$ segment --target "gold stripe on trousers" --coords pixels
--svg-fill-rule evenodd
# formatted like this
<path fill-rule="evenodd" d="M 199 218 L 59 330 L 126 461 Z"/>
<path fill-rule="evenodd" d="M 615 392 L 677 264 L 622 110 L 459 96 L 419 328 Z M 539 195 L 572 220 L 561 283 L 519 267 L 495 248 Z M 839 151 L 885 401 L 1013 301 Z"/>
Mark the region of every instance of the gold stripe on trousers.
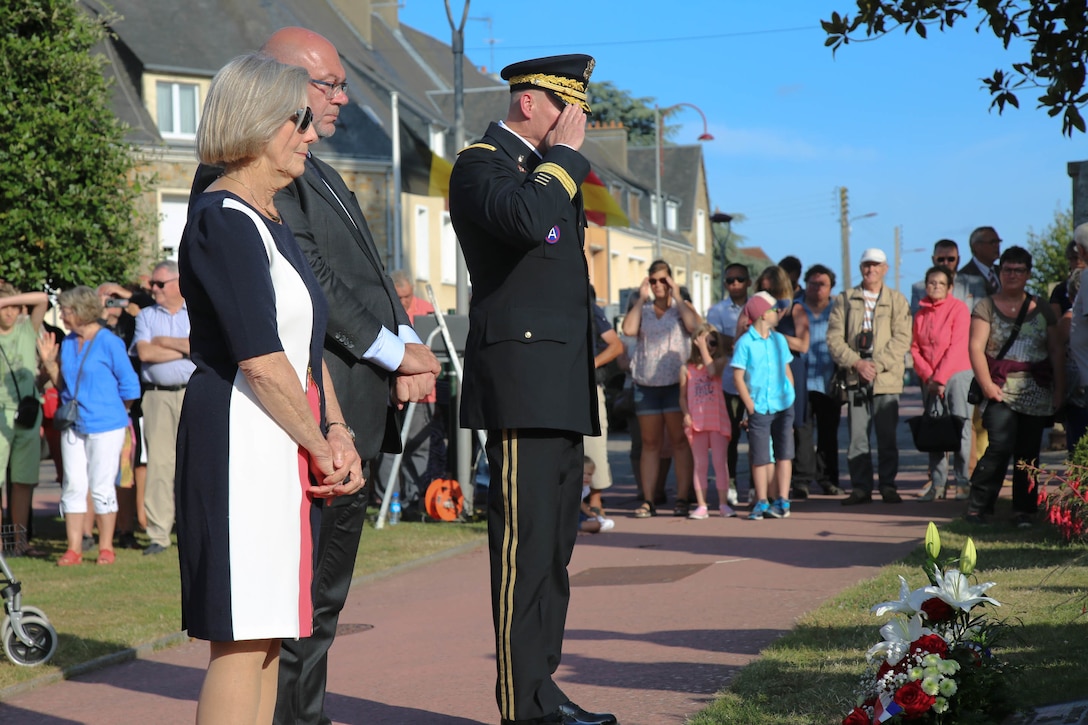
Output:
<path fill-rule="evenodd" d="M 516 575 L 516 561 L 518 542 L 518 508 L 517 501 L 518 449 L 517 430 L 503 429 L 502 434 L 502 445 L 504 456 L 501 480 L 505 521 L 501 554 L 501 582 L 499 596 L 498 638 L 499 708 L 503 719 L 514 720 L 514 687 L 512 655 L 512 630 L 514 611 L 514 595 Z"/>

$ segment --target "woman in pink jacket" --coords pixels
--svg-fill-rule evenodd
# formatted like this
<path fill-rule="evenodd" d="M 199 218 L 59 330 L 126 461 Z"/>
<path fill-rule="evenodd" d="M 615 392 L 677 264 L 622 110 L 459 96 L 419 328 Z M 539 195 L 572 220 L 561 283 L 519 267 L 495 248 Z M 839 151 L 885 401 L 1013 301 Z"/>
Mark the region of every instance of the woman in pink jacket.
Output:
<path fill-rule="evenodd" d="M 949 412 L 968 421 L 972 420 L 973 408 L 967 401 L 970 384 L 973 378 L 968 349 L 970 322 L 970 311 L 966 304 L 950 295 L 953 279 L 947 270 L 935 266 L 928 270 L 925 277 L 926 295 L 921 301 L 914 319 L 911 349 L 915 370 L 920 380 L 927 411 L 940 398 Z M 959 449 L 953 453 L 956 500 L 966 500 L 969 489 L 969 467 L 972 427 L 964 425 Z M 948 469 L 947 454 L 932 452 L 928 455 L 931 481 L 919 496 L 923 502 L 945 497 Z"/>

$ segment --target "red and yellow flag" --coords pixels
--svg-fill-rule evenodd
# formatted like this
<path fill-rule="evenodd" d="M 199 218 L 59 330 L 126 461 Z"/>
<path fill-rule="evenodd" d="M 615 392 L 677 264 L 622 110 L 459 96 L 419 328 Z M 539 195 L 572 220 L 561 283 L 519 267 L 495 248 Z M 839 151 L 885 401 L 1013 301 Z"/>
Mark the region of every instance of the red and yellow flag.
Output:
<path fill-rule="evenodd" d="M 581 186 L 587 219 L 599 226 L 616 226 L 625 227 L 630 225 L 629 219 L 595 172 L 591 171 Z"/>

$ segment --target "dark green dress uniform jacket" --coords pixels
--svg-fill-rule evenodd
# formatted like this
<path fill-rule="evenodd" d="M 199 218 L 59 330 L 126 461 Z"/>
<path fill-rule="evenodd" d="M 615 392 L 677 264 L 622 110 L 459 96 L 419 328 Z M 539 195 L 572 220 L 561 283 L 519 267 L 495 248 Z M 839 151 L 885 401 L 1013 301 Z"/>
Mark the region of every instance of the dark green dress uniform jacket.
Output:
<path fill-rule="evenodd" d="M 542 160 L 516 135 L 493 122 L 481 141 L 462 150 L 452 172 L 450 183 L 450 213 L 471 277 L 470 328 L 466 347 L 461 426 L 480 430 L 540 428 L 599 435 L 593 360 L 593 336 L 587 267 L 583 249 L 586 222 L 580 186 L 590 169 L 588 161 L 578 152 L 562 145 L 550 149 Z"/>

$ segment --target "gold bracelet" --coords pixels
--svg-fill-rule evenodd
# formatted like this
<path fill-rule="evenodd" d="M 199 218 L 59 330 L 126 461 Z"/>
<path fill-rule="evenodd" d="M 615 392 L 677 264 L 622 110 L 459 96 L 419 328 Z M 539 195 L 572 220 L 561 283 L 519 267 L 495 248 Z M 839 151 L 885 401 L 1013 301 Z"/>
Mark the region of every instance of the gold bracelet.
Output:
<path fill-rule="evenodd" d="M 341 421 L 331 421 L 326 424 L 326 432 L 334 426 L 342 426 L 347 432 L 354 444 L 356 441 L 356 435 L 352 428 L 345 422 Z"/>

